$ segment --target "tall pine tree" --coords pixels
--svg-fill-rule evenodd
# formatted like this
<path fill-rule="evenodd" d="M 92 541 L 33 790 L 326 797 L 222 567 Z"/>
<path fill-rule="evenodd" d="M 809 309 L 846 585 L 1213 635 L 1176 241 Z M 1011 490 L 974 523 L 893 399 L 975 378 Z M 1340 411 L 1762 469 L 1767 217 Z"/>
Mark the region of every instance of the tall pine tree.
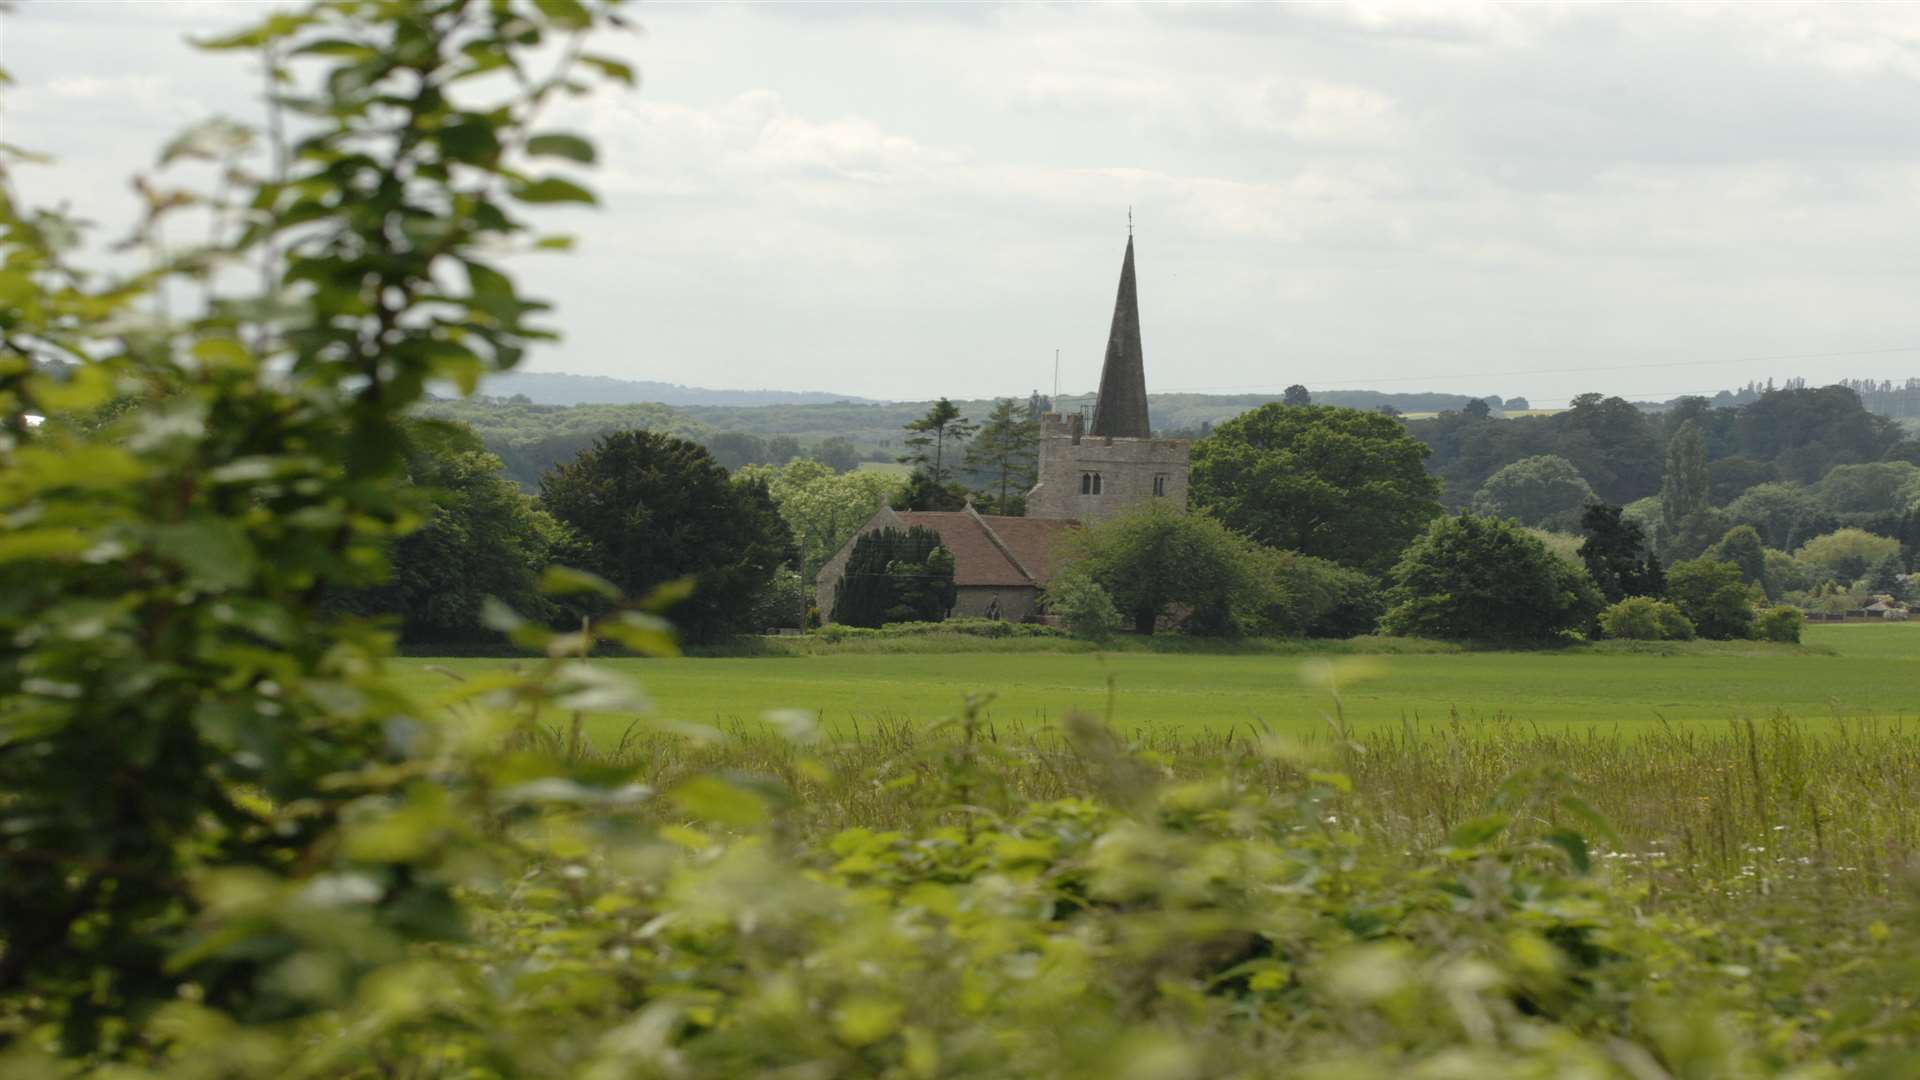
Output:
<path fill-rule="evenodd" d="M 914 465 L 917 471 L 926 472 L 937 484 L 944 484 L 950 480 L 951 469 L 944 464 L 945 447 L 951 443 L 956 449 L 974 433 L 978 426 L 967 419 L 949 399 L 942 397 L 921 417 L 904 425 L 904 429 L 912 434 L 904 441 L 911 451 L 901 458 L 901 462 Z"/>
<path fill-rule="evenodd" d="M 1024 493 L 1034 485 L 1037 471 L 1039 426 L 1028 410 L 1010 397 L 999 400 L 966 453 L 967 469 L 977 477 L 984 478 L 990 513 L 1016 515 L 1024 511 Z"/>

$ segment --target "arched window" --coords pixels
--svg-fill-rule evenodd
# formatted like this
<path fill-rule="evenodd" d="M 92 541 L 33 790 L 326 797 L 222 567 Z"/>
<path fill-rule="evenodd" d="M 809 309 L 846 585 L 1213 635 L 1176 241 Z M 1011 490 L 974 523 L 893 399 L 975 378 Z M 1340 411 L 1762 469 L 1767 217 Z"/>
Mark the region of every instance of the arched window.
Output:
<path fill-rule="evenodd" d="M 1166 494 L 1166 488 L 1167 474 L 1158 474 L 1154 477 L 1153 484 L 1153 495 L 1157 497 L 1164 497 Z"/>
<path fill-rule="evenodd" d="M 1082 476 L 1081 495 L 1100 495 L 1102 491 L 1102 478 L 1099 472 L 1084 472 Z"/>

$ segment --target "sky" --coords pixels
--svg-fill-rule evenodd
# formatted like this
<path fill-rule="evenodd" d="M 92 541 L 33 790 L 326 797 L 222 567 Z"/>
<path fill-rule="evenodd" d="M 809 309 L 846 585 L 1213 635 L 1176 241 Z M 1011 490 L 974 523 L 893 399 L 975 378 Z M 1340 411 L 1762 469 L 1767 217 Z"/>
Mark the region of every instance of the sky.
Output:
<path fill-rule="evenodd" d="M 639 68 L 643 85 L 556 112 L 552 120 L 600 142 L 599 209 L 558 216 L 581 236 L 576 253 L 520 263 L 523 286 L 558 304 L 563 342 L 534 354 L 527 367 L 723 388 L 816 390 L 901 400 L 1018 395 L 1053 387 L 1055 349 L 1066 393 L 1096 386 L 1131 209 L 1150 391 L 1277 392 L 1285 386 L 1520 395 L 1547 406 L 1591 390 L 1643 399 L 1717 390 L 1757 379 L 1920 376 L 1920 5 L 1169 5 L 639 5 L 638 32 L 601 43 Z M 261 3 L 27 0 L 0 22 L 0 60 L 17 82 L 0 100 L 0 140 L 55 155 L 17 180 L 30 201 L 71 201 L 113 236 L 133 215 L 128 181 L 172 131 L 209 114 L 258 121 L 258 71 L 246 57 L 198 55 L 185 40 L 251 19 Z"/>

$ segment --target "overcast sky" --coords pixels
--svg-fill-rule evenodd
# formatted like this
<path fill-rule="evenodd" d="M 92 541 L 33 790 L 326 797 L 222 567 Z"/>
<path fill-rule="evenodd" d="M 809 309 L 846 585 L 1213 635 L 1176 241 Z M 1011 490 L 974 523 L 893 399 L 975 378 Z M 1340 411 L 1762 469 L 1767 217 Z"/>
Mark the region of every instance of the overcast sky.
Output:
<path fill-rule="evenodd" d="M 641 69 L 644 85 L 558 117 L 602 143 L 601 210 L 569 221 L 583 234 L 579 253 L 525 264 L 530 290 L 559 302 L 565 343 L 536 355 L 530 367 L 730 388 L 822 389 L 887 399 L 1021 394 L 1050 385 L 1056 347 L 1069 393 L 1095 385 L 1132 206 L 1149 385 L 1153 391 L 1277 391 L 1286 385 L 1517 394 L 1554 404 L 1585 390 L 1658 398 L 1768 378 L 1920 375 L 1920 6 L 1783 5 L 930 7 L 873 5 L 640 6 L 643 33 L 611 43 Z M 216 111 L 251 120 L 257 75 L 246 58 L 198 56 L 183 39 L 252 16 L 255 4 L 29 0 L 0 25 L 0 60 L 15 76 L 0 137 L 61 159 L 20 179 L 30 199 L 68 198 L 111 226 L 131 215 L 126 179 L 176 127 Z"/>

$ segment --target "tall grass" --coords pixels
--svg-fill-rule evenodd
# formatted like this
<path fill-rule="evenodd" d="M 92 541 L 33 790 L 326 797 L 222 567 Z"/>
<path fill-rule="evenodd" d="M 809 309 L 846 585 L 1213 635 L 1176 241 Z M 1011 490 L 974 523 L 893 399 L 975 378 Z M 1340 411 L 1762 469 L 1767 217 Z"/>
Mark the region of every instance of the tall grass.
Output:
<path fill-rule="evenodd" d="M 793 737 L 766 723 L 739 723 L 702 735 L 659 735 L 634 727 L 619 743 L 580 751 L 607 764 L 633 769 L 656 791 L 701 772 L 766 777 L 788 831 L 806 838 L 849 828 L 900 829 L 925 818 L 960 750 L 978 755 L 980 784 L 957 817 L 1017 813 L 1024 803 L 1113 793 L 1116 771 L 1141 787 L 1228 778 L 1273 791 L 1299 790 L 1339 773 L 1351 787 L 1328 798 L 1338 826 L 1394 848 L 1420 852 L 1444 845 L 1451 831 L 1501 803 L 1519 827 L 1543 834 L 1568 824 L 1569 807 L 1589 807 L 1610 826 L 1596 857 L 1646 882 L 1649 902 L 1720 908 L 1786 892 L 1822 891 L 1862 900 L 1887 896 L 1918 853 L 1914 811 L 1920 806 L 1920 730 L 1890 721 L 1825 721 L 1814 727 L 1787 717 L 1641 732 L 1546 730 L 1502 718 L 1403 724 L 1397 729 L 1352 733 L 1341 728 L 1336 709 L 1325 736 L 1286 740 L 1251 724 L 1219 734 L 1147 728 L 1112 730 L 1082 717 L 1047 726 L 957 720 L 931 726 L 884 715 L 867 718 L 835 738 Z M 568 732 L 535 735 L 564 746 Z"/>

